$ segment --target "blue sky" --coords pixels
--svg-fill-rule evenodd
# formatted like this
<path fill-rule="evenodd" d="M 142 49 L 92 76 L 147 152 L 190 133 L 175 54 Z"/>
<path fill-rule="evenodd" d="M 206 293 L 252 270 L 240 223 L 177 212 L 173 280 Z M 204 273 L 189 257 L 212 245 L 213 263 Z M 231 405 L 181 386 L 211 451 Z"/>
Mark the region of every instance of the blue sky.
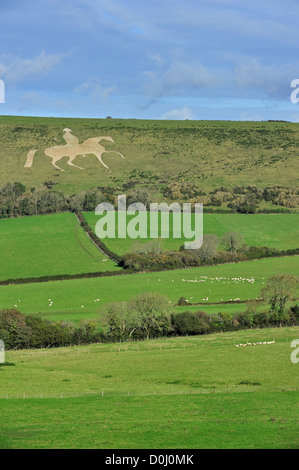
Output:
<path fill-rule="evenodd" d="M 0 114 L 104 118 L 108 115 L 117 118 L 158 119 L 197 119 L 257 120 L 280 119 L 299 122 L 299 105 L 291 102 L 291 81 L 299 77 L 299 0 L 238 0 L 63 0 L 0 0 L 0 78 L 5 82 L 5 103 L 0 103 Z"/>

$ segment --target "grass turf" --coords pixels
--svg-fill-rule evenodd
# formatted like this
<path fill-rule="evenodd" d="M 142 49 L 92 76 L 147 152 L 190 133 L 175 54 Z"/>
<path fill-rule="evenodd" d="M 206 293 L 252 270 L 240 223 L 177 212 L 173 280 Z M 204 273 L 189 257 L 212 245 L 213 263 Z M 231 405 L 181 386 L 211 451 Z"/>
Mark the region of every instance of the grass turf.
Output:
<path fill-rule="evenodd" d="M 298 375 L 290 358 L 290 341 L 298 336 L 299 327 L 282 328 L 244 331 L 193 337 L 164 339 L 125 344 L 97 345 L 49 350 L 7 352 L 7 367 L 0 367 L 2 386 L 0 404 L 1 411 L 0 448 L 218 448 L 298 448 Z M 276 339 L 274 344 L 235 348 L 233 343 L 269 340 Z"/>
<path fill-rule="evenodd" d="M 221 242 L 221 237 L 226 233 L 232 231 L 238 232 L 244 236 L 245 243 L 249 246 L 266 246 L 282 250 L 294 248 L 298 248 L 299 230 L 299 214 L 203 214 L 203 231 L 204 235 L 211 234 L 217 235 Z M 120 255 L 134 250 L 136 245 L 135 241 L 129 238 L 106 238 L 102 240 L 110 250 Z M 183 237 L 179 239 L 173 238 L 172 227 L 172 215 L 170 212 L 170 234 L 169 238 L 160 239 L 163 249 L 168 250 L 178 250 L 185 241 Z M 84 217 L 94 231 L 97 222 L 101 217 L 92 212 L 85 212 Z M 148 239 L 137 239 L 141 242 L 147 242 L 150 238 L 150 225 L 148 216 L 147 232 L 148 234 Z M 159 220 L 159 234 L 161 229 L 160 218 Z M 116 212 L 116 229 L 117 227 L 117 214 Z M 194 222 L 194 214 L 192 214 L 192 219 Z M 129 221 L 133 216 L 128 216 Z"/>
<path fill-rule="evenodd" d="M 29 188 L 50 180 L 57 183 L 56 188 L 70 194 L 95 186 L 109 186 L 120 187 L 133 181 L 136 186 L 145 186 L 153 194 L 161 194 L 161 188 L 166 184 L 183 179 L 198 185 L 204 190 L 222 186 L 232 187 L 239 185 L 255 184 L 259 187 L 278 184 L 289 187 L 297 186 L 298 164 L 297 150 L 299 139 L 299 130 L 298 123 L 205 121 L 179 121 L 112 119 L 80 119 L 3 116 L 0 119 L 0 185 L 10 182 L 21 181 Z M 43 154 L 45 148 L 58 145 L 65 145 L 62 132 L 65 127 L 72 129 L 72 133 L 78 138 L 80 143 L 89 138 L 99 136 L 111 136 L 115 142 L 102 141 L 106 150 L 117 150 L 126 157 L 122 160 L 118 154 L 103 154 L 103 159 L 110 169 L 104 168 L 94 155 L 76 158 L 75 164 L 82 166 L 84 170 L 67 166 L 66 156 L 58 163 L 66 172 L 62 172 L 52 167 L 50 158 Z M 31 149 L 38 149 L 32 168 L 24 168 L 27 152 Z"/>
<path fill-rule="evenodd" d="M 74 214 L 68 213 L 55 214 L 11 219 L 5 219 L 0 221 L 1 232 L 0 243 L 1 263 L 0 280 L 33 277 L 62 274 L 74 274 L 87 272 L 110 271 L 118 269 L 112 261 L 108 259 L 94 245 L 80 226 Z"/>
<path fill-rule="evenodd" d="M 214 266 L 161 272 L 142 273 L 99 278 L 71 280 L 15 285 L 0 286 L 0 308 L 13 308 L 15 304 L 21 312 L 45 315 L 49 319 L 53 318 L 57 319 L 58 313 L 61 320 L 72 320 L 78 315 L 87 318 L 93 318 L 100 315 L 100 309 L 104 304 L 114 301 L 126 301 L 143 292 L 158 292 L 165 296 L 174 304 L 182 295 L 193 303 L 212 303 L 237 299 L 245 300 L 258 298 L 260 290 L 268 278 L 275 273 L 281 273 L 298 274 L 299 260 L 298 256 L 273 258 Z M 49 297 L 53 302 L 51 307 L 48 301 Z M 205 306 L 201 305 L 198 309 L 205 310 Z"/>

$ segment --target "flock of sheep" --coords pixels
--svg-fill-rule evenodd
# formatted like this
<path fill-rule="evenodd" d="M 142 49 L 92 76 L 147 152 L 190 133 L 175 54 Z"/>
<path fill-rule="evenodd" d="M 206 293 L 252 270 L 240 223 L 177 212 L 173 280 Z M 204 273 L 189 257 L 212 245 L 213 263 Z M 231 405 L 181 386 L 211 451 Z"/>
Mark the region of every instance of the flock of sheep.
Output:
<path fill-rule="evenodd" d="M 260 345 L 271 344 L 275 343 L 275 340 L 268 342 L 264 342 L 248 343 L 249 342 L 242 344 L 244 343 L 236 344 L 235 347 L 242 347 L 250 345 Z"/>

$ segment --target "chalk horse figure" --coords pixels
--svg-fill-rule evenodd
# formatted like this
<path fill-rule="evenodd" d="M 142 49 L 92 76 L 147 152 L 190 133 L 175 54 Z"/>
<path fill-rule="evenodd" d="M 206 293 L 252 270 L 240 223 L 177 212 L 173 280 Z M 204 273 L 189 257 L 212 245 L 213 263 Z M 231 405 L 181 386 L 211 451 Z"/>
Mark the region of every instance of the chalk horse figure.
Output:
<path fill-rule="evenodd" d="M 89 154 L 94 154 L 100 162 L 105 168 L 110 168 L 102 161 L 102 153 L 118 153 L 123 159 L 124 157 L 120 152 L 113 150 L 107 151 L 103 145 L 99 144 L 99 141 L 104 140 L 115 142 L 110 136 L 101 136 L 87 139 L 82 143 L 80 145 L 77 137 L 71 134 L 71 129 L 65 128 L 63 137 L 66 142 L 66 145 L 54 146 L 44 149 L 44 154 L 52 159 L 52 165 L 60 171 L 65 171 L 56 164 L 56 163 L 64 157 L 69 157 L 67 164 L 80 169 L 83 170 L 84 168 L 74 164 L 73 161 L 77 156 L 81 156 L 85 157 Z M 35 149 L 28 152 L 26 161 L 24 167 L 28 168 L 32 167 L 34 156 L 38 149 Z"/>

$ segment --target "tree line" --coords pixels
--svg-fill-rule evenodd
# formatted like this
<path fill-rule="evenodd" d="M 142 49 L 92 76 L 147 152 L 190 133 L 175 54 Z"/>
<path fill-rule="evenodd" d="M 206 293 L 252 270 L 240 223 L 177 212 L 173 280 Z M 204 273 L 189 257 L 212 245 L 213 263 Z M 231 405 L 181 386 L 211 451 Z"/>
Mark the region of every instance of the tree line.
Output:
<path fill-rule="evenodd" d="M 107 188 L 107 193 L 105 188 L 99 189 L 100 188 L 90 189 L 67 197 L 62 191 L 57 191 L 53 188 L 56 183 L 48 181 L 39 187 L 34 187 L 27 189 L 25 185 L 19 182 L 12 183 L 8 183 L 0 189 L 0 218 L 5 218 L 47 214 L 71 211 L 69 212 L 84 211 L 94 211 L 97 205 L 110 199 L 110 188 Z"/>
<path fill-rule="evenodd" d="M 298 292 L 299 278 L 291 275 L 276 275 L 268 280 L 266 284 L 261 290 L 262 303 L 251 301 L 244 312 L 239 312 L 233 315 L 219 311 L 217 314 L 208 314 L 203 311 L 192 312 L 187 310 L 181 313 L 174 312 L 171 302 L 165 297 L 158 293 L 143 293 L 126 302 L 113 302 L 104 306 L 99 319 L 83 319 L 77 327 L 71 322 L 67 321 L 50 322 L 34 315 L 25 315 L 15 309 L 5 309 L 0 312 L 0 339 L 4 342 L 6 349 L 38 348 L 55 347 L 84 344 L 139 340 L 159 337 L 208 334 L 216 332 L 235 331 L 243 329 L 288 326 L 294 326 L 299 324 L 299 306 L 292 302 Z"/>
<path fill-rule="evenodd" d="M 124 191 L 127 196 L 127 205 L 137 202 L 142 202 L 149 210 L 150 200 L 148 190 L 127 188 L 125 184 L 119 188 L 105 187 L 92 188 L 72 195 L 66 195 L 61 191 L 54 190 L 57 183 L 51 181 L 45 181 L 41 186 L 28 188 L 21 182 L 8 183 L 0 189 L 0 218 L 5 218 L 48 214 L 69 211 L 73 212 L 88 211 L 94 211 L 97 205 L 102 202 L 109 202 L 116 206 L 118 195 Z M 299 191 L 295 188 L 285 188 L 278 186 L 268 187 L 264 189 L 260 189 L 254 186 L 238 186 L 232 189 L 221 187 L 210 192 L 205 191 L 191 183 L 181 181 L 175 183 L 171 183 L 163 189 L 162 195 L 167 199 L 182 202 L 189 202 L 193 207 L 196 202 L 203 203 L 205 212 L 237 212 L 241 213 L 270 212 L 289 212 L 291 208 L 299 207 Z M 262 201 L 268 202 L 278 207 L 277 209 L 258 209 L 258 205 Z M 226 204 L 226 210 L 220 207 Z"/>
<path fill-rule="evenodd" d="M 161 240 L 152 240 L 145 243 L 139 242 L 135 242 L 133 246 L 134 252 L 124 254 L 119 261 L 119 265 L 125 269 L 134 271 L 147 270 L 151 271 L 156 270 L 168 270 L 209 265 L 214 265 L 235 262 L 240 262 L 263 258 L 298 255 L 299 253 L 299 248 L 284 250 L 280 250 L 263 246 L 259 247 L 255 246 L 246 246 L 243 235 L 234 231 L 229 231 L 220 238 L 213 234 L 209 235 L 204 235 L 202 246 L 198 249 L 191 250 L 185 249 L 183 244 L 180 248 L 180 251 L 164 251 L 161 244 Z"/>
<path fill-rule="evenodd" d="M 299 192 L 298 187 L 289 188 L 278 185 L 271 186 L 263 188 L 258 188 L 254 185 L 250 185 L 246 186 L 238 185 L 232 188 L 221 186 L 210 191 L 204 190 L 196 184 L 183 180 L 169 183 L 163 190 L 164 195 L 172 200 L 188 202 L 192 204 L 196 203 L 203 203 L 204 207 L 214 206 L 213 207 L 226 205 L 232 212 L 247 213 L 263 212 L 263 210 L 258 210 L 258 206 L 262 202 L 270 203 L 283 208 L 298 208 L 299 204 Z M 279 208 L 276 212 L 280 212 Z"/>

